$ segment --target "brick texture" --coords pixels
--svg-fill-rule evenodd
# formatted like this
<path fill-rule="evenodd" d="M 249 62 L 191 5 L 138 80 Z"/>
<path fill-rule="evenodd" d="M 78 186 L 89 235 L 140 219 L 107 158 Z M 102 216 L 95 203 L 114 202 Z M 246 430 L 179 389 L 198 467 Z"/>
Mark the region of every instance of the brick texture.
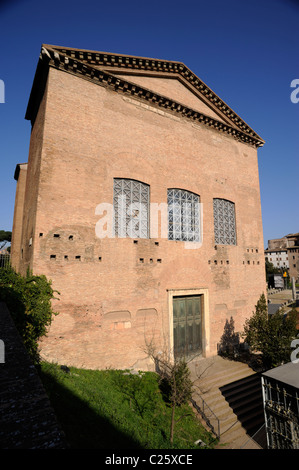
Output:
<path fill-rule="evenodd" d="M 233 317 L 236 331 L 242 331 L 245 319 L 250 316 L 259 297 L 265 290 L 264 255 L 257 155 L 257 149 L 216 130 L 146 104 L 136 98 L 128 97 L 51 67 L 47 85 L 32 132 L 26 184 L 22 239 L 23 258 L 19 257 L 19 270 L 24 273 L 29 265 L 35 273 L 47 275 L 61 295 L 52 305 L 60 313 L 55 318 L 48 335 L 41 343 L 43 358 L 70 365 L 91 368 L 120 367 L 151 368 L 152 364 L 145 351 L 147 342 L 153 341 L 159 349 L 172 346 L 170 290 L 209 292 L 203 320 L 204 356 L 216 354 L 226 321 Z M 94 212 L 99 203 L 113 203 L 113 178 L 130 178 L 149 184 L 151 203 L 167 203 L 167 188 L 180 188 L 199 194 L 203 210 L 203 240 L 200 249 L 186 249 L 184 242 L 161 238 L 138 239 L 96 238 L 95 227 L 100 217 Z M 236 246 L 214 245 L 213 200 L 216 196 L 235 202 L 237 238 Z M 150 79 L 145 80 L 144 87 L 167 87 L 167 96 L 174 96 L 178 101 L 191 103 L 201 111 L 206 105 L 176 80 Z"/>

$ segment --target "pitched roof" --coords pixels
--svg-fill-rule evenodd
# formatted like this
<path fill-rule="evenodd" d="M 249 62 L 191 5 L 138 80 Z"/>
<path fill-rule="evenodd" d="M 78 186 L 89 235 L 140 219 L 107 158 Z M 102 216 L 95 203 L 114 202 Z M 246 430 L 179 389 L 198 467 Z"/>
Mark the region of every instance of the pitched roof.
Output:
<path fill-rule="evenodd" d="M 263 146 L 264 140 L 250 127 L 198 77 L 187 67 L 183 63 L 179 62 L 103 52 L 48 45 L 43 44 L 30 96 L 25 118 L 34 122 L 40 101 L 44 91 L 49 67 L 53 67 L 68 73 L 73 74 L 98 85 L 108 87 L 117 92 L 132 96 L 139 100 L 149 102 L 153 106 L 162 108 L 168 112 L 177 114 L 193 121 L 212 127 L 233 137 L 238 140 L 257 147 Z M 169 78 L 176 78 L 188 88 L 217 115 L 219 119 L 194 109 L 173 99 L 134 82 L 134 76 L 130 77 L 130 73 L 142 75 Z"/>

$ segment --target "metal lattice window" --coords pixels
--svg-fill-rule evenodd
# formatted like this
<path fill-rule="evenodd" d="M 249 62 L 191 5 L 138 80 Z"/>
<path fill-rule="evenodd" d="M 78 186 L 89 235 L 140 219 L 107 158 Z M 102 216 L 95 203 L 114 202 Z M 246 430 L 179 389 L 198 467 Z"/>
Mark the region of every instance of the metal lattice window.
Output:
<path fill-rule="evenodd" d="M 213 201 L 214 219 L 214 226 L 215 242 L 216 244 L 231 245 L 236 245 L 236 235 L 235 212 L 235 204 L 227 200 L 215 198 Z"/>
<path fill-rule="evenodd" d="M 114 179 L 114 194 L 113 198 L 114 208 L 114 231 L 116 237 L 123 238 L 129 237 L 132 238 L 149 238 L 149 186 L 138 181 L 127 179 L 118 179 Z"/>
<path fill-rule="evenodd" d="M 176 189 L 168 189 L 168 240 L 174 240 L 189 241 L 200 242 L 200 200 L 199 196 L 186 190 Z"/>

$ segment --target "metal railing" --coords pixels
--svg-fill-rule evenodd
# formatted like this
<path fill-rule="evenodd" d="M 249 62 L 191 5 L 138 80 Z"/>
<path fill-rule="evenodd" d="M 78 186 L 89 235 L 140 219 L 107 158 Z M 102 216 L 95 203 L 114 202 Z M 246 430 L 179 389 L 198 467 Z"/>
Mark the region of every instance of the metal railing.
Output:
<path fill-rule="evenodd" d="M 0 254 L 0 268 L 7 267 L 10 265 L 10 254 Z"/>
<path fill-rule="evenodd" d="M 200 415 L 212 432 L 219 440 L 220 438 L 220 422 L 216 415 L 215 414 L 201 396 L 197 394 L 197 396 L 201 403 L 200 407 L 197 402 L 193 399 L 190 400 L 193 406 Z M 215 425 L 211 423 L 215 421 Z"/>
<path fill-rule="evenodd" d="M 262 449 L 266 449 L 268 448 L 267 444 L 266 427 L 266 423 L 264 423 L 253 435 L 249 436 L 248 436 L 247 440 L 243 444 L 239 446 L 239 449 L 248 449 L 252 448 L 252 443 L 254 443 L 254 447 L 258 446 L 258 447 Z"/>

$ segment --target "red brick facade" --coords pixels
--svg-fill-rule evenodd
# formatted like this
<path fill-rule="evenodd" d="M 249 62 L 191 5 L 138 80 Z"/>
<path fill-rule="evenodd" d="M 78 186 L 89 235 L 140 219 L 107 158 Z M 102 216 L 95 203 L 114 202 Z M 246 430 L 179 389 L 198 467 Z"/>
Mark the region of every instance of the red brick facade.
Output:
<path fill-rule="evenodd" d="M 116 56 L 45 47 L 29 103 L 27 117 L 33 123 L 27 171 L 26 188 L 23 196 L 17 183 L 16 207 L 24 207 L 14 219 L 13 233 L 23 233 L 12 248 L 12 262 L 23 274 L 29 265 L 36 274 L 45 274 L 61 294 L 53 304 L 59 315 L 55 317 L 47 337 L 41 343 L 42 357 L 55 362 L 90 368 L 150 368 L 151 364 L 145 351 L 147 341 L 153 341 L 158 349 L 173 348 L 173 297 L 199 295 L 202 303 L 202 355 L 206 357 L 216 354 L 226 322 L 233 318 L 236 331 L 242 331 L 245 319 L 250 316 L 259 297 L 265 290 L 264 257 L 257 152 L 263 141 L 224 104 L 222 108 L 208 92 L 201 91 L 201 82 L 195 86 L 182 75 L 182 64 L 166 63 L 167 73 L 163 69 L 163 62 L 147 59 Z M 148 238 L 97 238 L 96 227 L 101 216 L 96 209 L 102 203 L 113 205 L 113 186 L 115 178 L 135 180 L 149 185 L 149 202 L 167 206 L 167 189 L 177 188 L 195 193 L 201 199 L 201 244 L 195 249 L 188 249 L 184 241 L 168 239 L 150 230 Z M 215 244 L 213 205 L 214 197 L 234 202 L 235 214 L 236 245 Z"/>

